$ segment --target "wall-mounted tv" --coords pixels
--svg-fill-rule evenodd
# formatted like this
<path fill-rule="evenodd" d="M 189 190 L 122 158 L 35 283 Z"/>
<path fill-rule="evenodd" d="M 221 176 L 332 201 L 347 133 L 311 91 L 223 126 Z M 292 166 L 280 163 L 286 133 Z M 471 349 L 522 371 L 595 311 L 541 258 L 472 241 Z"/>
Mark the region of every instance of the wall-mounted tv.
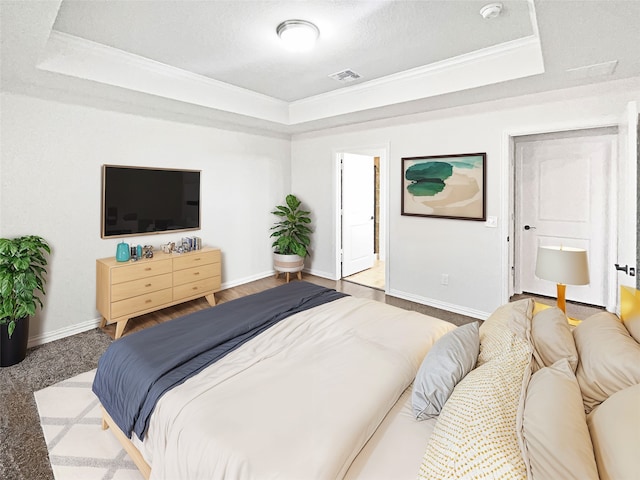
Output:
<path fill-rule="evenodd" d="M 102 180 L 102 205 L 101 238 L 108 238 L 200 229 L 200 171 L 192 170 L 103 165 Z"/>

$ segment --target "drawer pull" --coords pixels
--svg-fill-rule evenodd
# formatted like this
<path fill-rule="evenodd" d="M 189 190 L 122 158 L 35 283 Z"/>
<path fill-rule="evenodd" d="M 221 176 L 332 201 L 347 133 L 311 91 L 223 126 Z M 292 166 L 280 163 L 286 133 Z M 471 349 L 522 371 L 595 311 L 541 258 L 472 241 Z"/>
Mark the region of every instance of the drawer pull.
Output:
<path fill-rule="evenodd" d="M 201 258 L 196 258 L 193 260 L 197 262 L 201 261 Z"/>
<path fill-rule="evenodd" d="M 146 284 L 145 287 L 147 287 L 147 288 L 152 286 L 152 284 L 150 283 Z"/>
<path fill-rule="evenodd" d="M 200 274 L 200 272 L 194 272 L 195 277 L 196 276 Z"/>
<path fill-rule="evenodd" d="M 145 271 L 150 271 L 153 269 L 151 267 L 147 267 L 146 266 Z"/>
<path fill-rule="evenodd" d="M 198 288 L 199 287 L 195 286 L 191 288 L 194 290 L 198 290 Z"/>
<path fill-rule="evenodd" d="M 146 302 L 144 303 L 148 303 L 147 304 L 152 302 L 152 300 L 151 299 L 148 299 L 144 301 Z"/>

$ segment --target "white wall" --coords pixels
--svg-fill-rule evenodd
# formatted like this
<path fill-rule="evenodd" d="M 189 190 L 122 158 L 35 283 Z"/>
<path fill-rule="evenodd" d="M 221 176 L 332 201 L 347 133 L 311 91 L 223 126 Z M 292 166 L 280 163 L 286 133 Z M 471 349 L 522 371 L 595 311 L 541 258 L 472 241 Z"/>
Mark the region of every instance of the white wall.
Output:
<path fill-rule="evenodd" d="M 281 203 L 290 186 L 290 140 L 177 123 L 4 93 L 1 96 L 0 237 L 11 237 L 26 234 L 37 234 L 49 241 L 53 251 L 50 259 L 45 307 L 31 322 L 31 343 L 40 343 L 92 327 L 98 319 L 95 303 L 95 259 L 115 255 L 117 240 L 100 239 L 101 164 L 111 164 L 201 169 L 202 229 L 197 233 L 206 245 L 220 246 L 223 254 L 223 287 L 240 284 L 272 273 L 269 232 L 273 219 L 270 213 L 272 206 Z M 126 238 L 127 243 L 159 245 L 180 238 L 180 233 Z"/>
<path fill-rule="evenodd" d="M 295 136 L 292 141 L 292 188 L 312 209 L 315 217 L 314 254 L 310 263 L 310 271 L 336 276 L 335 205 L 327 199 L 336 199 L 335 169 L 332 151 L 349 151 L 350 146 L 389 144 L 389 227 L 387 292 L 394 295 L 478 317 L 484 318 L 505 300 L 508 264 L 505 257 L 507 249 L 509 192 L 509 134 L 534 133 L 617 123 L 622 117 L 628 101 L 640 98 L 640 81 L 626 81 L 493 102 Z M 488 228 L 481 222 L 400 216 L 401 157 L 476 152 L 487 152 L 486 214 L 498 217 L 498 228 Z M 442 273 L 449 274 L 449 286 L 439 285 Z M 635 188 L 635 179 L 625 178 L 631 188 Z"/>

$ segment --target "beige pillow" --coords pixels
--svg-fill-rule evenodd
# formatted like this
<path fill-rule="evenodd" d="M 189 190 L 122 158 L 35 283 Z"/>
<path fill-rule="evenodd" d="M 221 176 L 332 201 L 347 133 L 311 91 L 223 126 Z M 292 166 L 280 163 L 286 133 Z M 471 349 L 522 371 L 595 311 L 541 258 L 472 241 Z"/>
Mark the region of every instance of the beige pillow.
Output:
<path fill-rule="evenodd" d="M 601 479 L 606 480 L 611 480 L 640 478 L 640 456 L 638 450 L 640 443 L 640 383 L 615 393 L 588 415 L 587 422 L 593 443 L 596 461 Z"/>
<path fill-rule="evenodd" d="M 635 341 L 640 343 L 640 315 L 635 315 L 624 320 L 623 323 L 626 328 Z"/>
<path fill-rule="evenodd" d="M 541 369 L 532 377 L 528 387 L 525 401 L 523 426 L 525 443 L 527 450 L 533 479 L 574 479 L 578 480 L 598 479 L 598 473 L 586 419 L 582 404 L 581 392 L 571 367 L 566 359 L 561 359 L 552 366 Z"/>
<path fill-rule="evenodd" d="M 573 330 L 574 338 L 580 361 L 576 372 L 576 376 L 582 392 L 586 413 L 615 393 L 623 389 L 640 383 L 640 345 L 631 336 L 618 317 L 608 312 L 601 312 L 586 319 Z"/>
<path fill-rule="evenodd" d="M 502 329 L 506 329 L 512 332 L 519 338 L 528 342 L 530 341 L 530 326 L 534 304 L 533 299 L 529 298 L 505 304 L 497 308 L 482 324 L 479 329 L 480 343 L 480 354 L 478 360 L 478 366 L 501 354 L 502 349 L 499 345 L 502 338 Z"/>
<path fill-rule="evenodd" d="M 573 372 L 575 372 L 578 364 L 578 355 L 572 333 L 565 314 L 558 307 L 554 307 L 545 309 L 534 315 L 532 323 L 532 338 L 535 349 L 534 356 L 539 367 L 549 367 L 562 358 L 566 358 L 571 366 Z"/>

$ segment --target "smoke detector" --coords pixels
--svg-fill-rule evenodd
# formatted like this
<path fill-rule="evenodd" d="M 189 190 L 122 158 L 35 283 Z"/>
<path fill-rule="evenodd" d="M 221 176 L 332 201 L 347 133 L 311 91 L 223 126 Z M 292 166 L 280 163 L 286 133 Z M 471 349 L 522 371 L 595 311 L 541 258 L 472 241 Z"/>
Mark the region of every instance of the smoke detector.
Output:
<path fill-rule="evenodd" d="M 497 17 L 501 14 L 503 7 L 502 3 L 491 3 L 484 6 L 480 9 L 480 15 L 485 19 L 489 19 Z"/>

